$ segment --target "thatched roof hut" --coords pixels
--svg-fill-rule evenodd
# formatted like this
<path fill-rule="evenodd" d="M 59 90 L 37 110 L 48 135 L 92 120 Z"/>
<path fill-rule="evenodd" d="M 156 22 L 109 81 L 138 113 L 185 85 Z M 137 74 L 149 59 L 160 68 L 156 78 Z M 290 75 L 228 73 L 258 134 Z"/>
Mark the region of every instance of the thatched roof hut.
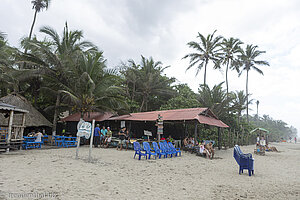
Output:
<path fill-rule="evenodd" d="M 30 112 L 26 115 L 25 127 L 39 127 L 46 126 L 51 127 L 52 125 L 38 110 L 34 108 L 28 100 L 24 97 L 20 95 L 16 94 L 10 94 L 6 96 L 1 98 L 0 99 L 3 103 L 9 104 L 28 111 Z M 0 126 L 3 125 L 7 125 L 8 123 L 8 118 L 5 118 L 4 115 L 0 115 Z M 20 116 L 15 116 L 14 120 L 14 124 L 22 124 L 22 117 Z"/>

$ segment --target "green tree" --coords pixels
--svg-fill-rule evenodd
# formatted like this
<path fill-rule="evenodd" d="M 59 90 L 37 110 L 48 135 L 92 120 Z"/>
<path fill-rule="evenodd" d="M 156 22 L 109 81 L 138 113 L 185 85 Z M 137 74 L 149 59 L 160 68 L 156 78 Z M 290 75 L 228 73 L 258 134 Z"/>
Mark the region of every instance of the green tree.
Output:
<path fill-rule="evenodd" d="M 31 27 L 29 35 L 29 40 L 31 39 L 33 30 L 35 24 L 37 13 L 41 12 L 44 8 L 45 9 L 47 10 L 51 1 L 52 0 L 32 0 L 31 2 L 33 5 L 32 9 L 34 9 L 35 10 L 34 15 L 33 21 Z M 26 49 L 25 52 L 26 54 Z"/>
<path fill-rule="evenodd" d="M 198 39 L 199 37 L 200 41 L 199 43 L 194 41 L 189 42 L 187 45 L 191 48 L 197 51 L 193 53 L 190 53 L 184 56 L 183 59 L 190 58 L 188 70 L 197 64 L 198 64 L 197 69 L 196 75 L 198 74 L 200 70 L 204 67 L 204 85 L 206 85 L 206 77 L 207 65 L 211 60 L 214 64 L 215 69 L 219 68 L 218 62 L 221 54 L 220 51 L 220 40 L 223 38 L 220 36 L 213 37 L 216 32 L 216 30 L 211 34 L 210 34 L 206 37 L 200 33 L 199 32 L 197 37 Z"/>
<path fill-rule="evenodd" d="M 160 107 L 160 110 L 181 109 L 186 108 L 191 108 L 200 107 L 200 103 L 197 98 L 197 94 L 196 94 L 191 90 L 187 84 L 180 84 L 175 86 L 174 87 L 177 94 L 176 95 L 176 96 L 168 100 L 165 104 Z"/>
<path fill-rule="evenodd" d="M 248 110 L 249 112 L 249 107 L 248 102 L 249 102 L 248 98 L 249 94 L 248 89 L 248 81 L 249 71 L 252 69 L 263 75 L 263 71 L 258 68 L 257 65 L 265 65 L 269 66 L 269 63 L 266 61 L 257 60 L 257 57 L 266 52 L 257 50 L 258 46 L 251 45 L 247 45 L 245 50 L 241 50 L 240 60 L 243 68 L 242 67 L 241 73 L 244 71 L 246 71 L 246 87 L 247 105 L 247 122 L 249 122 L 249 115 Z"/>
<path fill-rule="evenodd" d="M 239 73 L 238 56 L 240 52 L 240 45 L 243 44 L 239 39 L 233 38 L 232 37 L 228 39 L 224 38 L 223 39 L 221 43 L 222 55 L 220 62 L 222 65 L 226 65 L 226 70 L 225 77 L 227 97 L 228 97 L 229 92 L 228 79 L 228 71 L 229 69 L 238 71 Z"/>

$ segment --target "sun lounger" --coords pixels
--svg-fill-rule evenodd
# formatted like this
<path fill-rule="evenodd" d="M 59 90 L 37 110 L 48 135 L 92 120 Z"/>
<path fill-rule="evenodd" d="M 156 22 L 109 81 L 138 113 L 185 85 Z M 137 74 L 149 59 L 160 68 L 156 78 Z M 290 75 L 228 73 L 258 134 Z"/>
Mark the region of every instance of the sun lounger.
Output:
<path fill-rule="evenodd" d="M 134 142 L 133 144 L 134 146 L 134 150 L 135 152 L 134 159 L 137 154 L 139 156 L 139 160 L 141 160 L 141 156 L 144 156 L 147 160 L 147 153 L 143 150 L 141 148 L 140 144 L 138 142 Z M 146 153 L 141 152 L 143 151 Z"/>

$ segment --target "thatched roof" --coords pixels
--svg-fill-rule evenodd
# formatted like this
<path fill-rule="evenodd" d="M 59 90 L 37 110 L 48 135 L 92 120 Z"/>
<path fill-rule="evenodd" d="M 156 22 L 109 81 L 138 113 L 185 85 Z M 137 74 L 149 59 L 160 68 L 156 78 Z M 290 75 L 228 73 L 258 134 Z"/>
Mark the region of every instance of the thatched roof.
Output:
<path fill-rule="evenodd" d="M 11 94 L 4 97 L 0 98 L 0 100 L 4 103 L 12 105 L 17 107 L 21 109 L 29 111 L 30 112 L 26 114 L 25 125 L 25 126 L 32 127 L 47 126 L 51 127 L 52 125 L 38 110 L 34 108 L 28 100 L 24 97 L 20 95 L 16 94 Z M 14 122 L 12 122 L 16 125 L 21 125 L 22 123 L 22 115 L 14 115 Z M 2 125 L 6 126 L 8 123 L 8 118 L 5 118 L 3 114 L 0 114 L 0 125 Z"/>

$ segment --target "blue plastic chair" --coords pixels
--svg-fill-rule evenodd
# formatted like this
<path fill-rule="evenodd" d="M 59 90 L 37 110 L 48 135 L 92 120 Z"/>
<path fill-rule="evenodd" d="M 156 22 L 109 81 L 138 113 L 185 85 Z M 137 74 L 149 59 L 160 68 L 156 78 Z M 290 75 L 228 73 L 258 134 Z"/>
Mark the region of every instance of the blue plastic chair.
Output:
<path fill-rule="evenodd" d="M 181 152 L 180 148 L 175 148 L 173 144 L 170 142 L 168 143 L 167 143 L 172 151 L 176 152 L 175 156 L 177 156 L 179 153 L 179 156 L 181 156 Z"/>
<path fill-rule="evenodd" d="M 143 151 L 141 148 L 140 144 L 138 142 L 134 142 L 133 145 L 134 145 L 134 149 L 135 153 L 134 158 L 135 160 L 135 156 L 138 155 L 139 155 L 139 160 L 141 160 L 141 156 L 144 156 L 147 160 L 147 153 L 145 152 L 146 153 L 141 152 Z"/>
<path fill-rule="evenodd" d="M 248 170 L 249 176 L 253 175 L 254 173 L 254 160 L 251 153 L 247 154 L 245 154 L 243 153 L 238 145 L 235 145 L 234 150 L 233 156 L 235 159 L 239 166 L 239 174 L 243 173 L 243 170 L 246 169 Z"/>
<path fill-rule="evenodd" d="M 172 158 L 173 155 L 177 156 L 177 154 L 176 150 L 175 150 L 171 148 L 170 147 L 167 141 L 164 141 L 163 144 L 164 144 L 166 149 L 167 149 L 167 152 L 172 153 L 171 156 Z"/>
<path fill-rule="evenodd" d="M 163 142 L 159 142 L 159 146 L 163 153 L 165 153 L 168 158 L 168 156 L 169 154 L 172 159 L 173 153 L 174 152 L 169 151 L 166 144 Z"/>
<path fill-rule="evenodd" d="M 165 153 L 160 149 L 159 148 L 158 144 L 156 142 L 152 142 L 153 147 L 154 151 L 158 154 L 159 158 L 160 159 L 163 154 L 164 158 L 168 157 L 167 156 L 167 153 Z"/>
<path fill-rule="evenodd" d="M 155 160 L 157 158 L 158 154 L 154 151 L 155 152 L 151 151 L 150 144 L 147 142 L 143 142 L 143 147 L 145 151 L 149 156 L 149 160 L 151 157 L 151 155 L 155 156 Z"/>

